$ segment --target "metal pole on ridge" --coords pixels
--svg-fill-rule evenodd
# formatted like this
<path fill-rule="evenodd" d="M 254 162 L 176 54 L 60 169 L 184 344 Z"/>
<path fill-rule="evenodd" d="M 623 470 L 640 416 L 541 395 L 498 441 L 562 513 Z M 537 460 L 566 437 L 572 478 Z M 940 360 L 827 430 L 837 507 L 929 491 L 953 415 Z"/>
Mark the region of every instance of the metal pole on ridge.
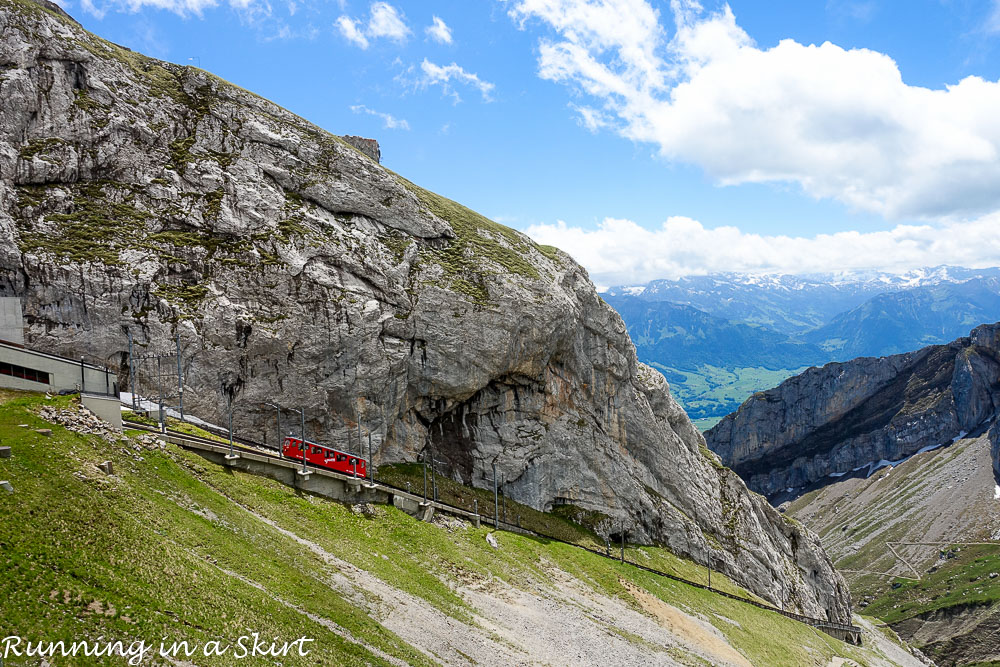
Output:
<path fill-rule="evenodd" d="M 232 418 L 233 410 L 233 400 L 231 394 L 228 399 L 228 416 L 229 438 L 229 458 L 235 458 L 233 436 Z"/>
<path fill-rule="evenodd" d="M 305 433 L 304 408 L 299 408 L 300 416 L 301 437 L 302 465 L 302 473 L 304 474 L 308 472 L 307 467 L 306 453 L 307 449 Z"/>
<path fill-rule="evenodd" d="M 166 433 L 166 422 L 164 414 L 162 384 L 162 357 L 157 356 L 157 365 L 158 407 L 160 428 L 161 432 Z"/>
<path fill-rule="evenodd" d="M 183 380 L 182 365 L 179 335 L 177 332 L 176 337 L 177 376 L 178 386 L 178 408 L 181 421 L 184 421 L 183 396 Z"/>
<path fill-rule="evenodd" d="M 498 489 L 498 485 L 496 467 L 496 463 L 494 459 L 492 466 L 493 466 L 493 471 L 494 491 L 495 499 L 494 518 L 495 528 L 498 528 L 499 516 Z"/>
<path fill-rule="evenodd" d="M 282 408 L 275 404 L 269 402 L 265 404 L 276 409 L 277 427 L 277 434 L 278 436 L 277 441 L 278 455 L 279 459 L 283 458 L 283 442 L 280 417 Z"/>
<path fill-rule="evenodd" d="M 134 413 L 138 410 L 136 392 L 136 379 L 135 375 L 136 371 L 136 365 L 134 360 L 133 341 L 131 330 L 127 329 L 129 356 L 130 380 L 132 403 L 132 409 Z"/>

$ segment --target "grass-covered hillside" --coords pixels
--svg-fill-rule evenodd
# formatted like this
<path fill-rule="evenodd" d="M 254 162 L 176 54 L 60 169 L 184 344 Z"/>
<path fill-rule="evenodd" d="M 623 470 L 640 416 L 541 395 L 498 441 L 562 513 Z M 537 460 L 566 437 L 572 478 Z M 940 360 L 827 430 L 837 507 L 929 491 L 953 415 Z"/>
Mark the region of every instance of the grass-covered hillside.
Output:
<path fill-rule="evenodd" d="M 859 665 L 913 664 L 902 649 L 877 632 L 866 633 L 865 648 L 852 647 L 779 615 L 622 565 L 567 545 L 497 532 L 498 549 L 487 542 L 488 527 L 477 528 L 451 517 L 424 524 L 389 506 L 356 508 L 301 493 L 268 479 L 234 472 L 147 435 L 108 439 L 73 432 L 37 416 L 43 405 L 76 411 L 75 398 L 0 393 L 0 441 L 14 450 L 12 458 L 0 460 L 0 479 L 9 480 L 14 492 L 0 494 L 0 633 L 32 642 L 98 640 L 145 641 L 153 648 L 142 664 L 250 665 L 255 664 L 536 664 L 826 665 L 839 656 Z M 256 633 L 267 645 L 309 638 L 307 657 L 233 659 L 240 638 Z M 700 569 L 658 548 L 633 549 L 628 557 L 695 578 Z M 229 655 L 168 660 L 154 655 L 164 639 L 202 650 L 209 641 L 232 649 Z M 58 658 L 54 664 L 126 664 L 123 658 Z M 7 655 L 6 665 L 39 664 L 39 660 Z M 104 474 L 97 465 L 112 460 L 113 474 Z M 736 587 L 713 576 L 713 584 Z"/>

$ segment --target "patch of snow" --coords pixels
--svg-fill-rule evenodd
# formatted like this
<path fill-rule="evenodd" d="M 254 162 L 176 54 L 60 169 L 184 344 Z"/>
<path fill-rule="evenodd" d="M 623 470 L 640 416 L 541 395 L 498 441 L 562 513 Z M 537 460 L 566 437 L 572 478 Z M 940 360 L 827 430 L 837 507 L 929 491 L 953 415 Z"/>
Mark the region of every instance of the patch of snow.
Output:
<path fill-rule="evenodd" d="M 223 427 L 201 419 L 186 412 L 184 416 L 184 421 L 194 424 L 198 426 L 226 430 L 228 427 Z M 141 411 L 154 411 L 158 410 L 158 402 L 138 396 L 138 406 Z M 129 392 L 120 392 L 121 410 L 132 410 L 132 394 Z M 164 410 L 167 416 L 176 418 L 180 418 L 180 413 L 174 408 L 164 404 Z"/>
<path fill-rule="evenodd" d="M 994 499 L 996 500 L 1000 500 L 1000 484 L 996 484 L 995 486 L 994 495 Z"/>
<path fill-rule="evenodd" d="M 646 289 L 646 286 L 632 286 L 622 288 L 622 292 L 634 296 L 638 296 L 644 293 Z"/>
<path fill-rule="evenodd" d="M 951 440 L 953 444 L 965 437 L 968 433 L 969 432 L 962 430 L 956 437 Z"/>
<path fill-rule="evenodd" d="M 882 468 L 887 467 L 893 468 L 907 461 L 914 456 L 935 450 L 946 445 L 942 443 L 924 447 L 920 449 L 915 453 L 898 460 L 893 461 L 882 459 L 877 462 L 868 462 L 852 469 L 852 473 L 867 468 L 866 478 L 869 478 L 875 472 Z M 967 434 L 964 431 L 951 441 L 952 443 L 956 442 Z M 829 477 L 840 477 L 846 474 L 846 472 L 840 472 L 836 473 L 831 473 Z"/>

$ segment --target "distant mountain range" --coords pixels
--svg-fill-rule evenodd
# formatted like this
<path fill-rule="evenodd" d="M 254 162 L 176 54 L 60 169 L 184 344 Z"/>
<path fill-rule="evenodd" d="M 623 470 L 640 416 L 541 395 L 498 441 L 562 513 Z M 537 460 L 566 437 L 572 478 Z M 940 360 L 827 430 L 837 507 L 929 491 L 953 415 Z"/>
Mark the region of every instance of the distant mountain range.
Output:
<path fill-rule="evenodd" d="M 769 388 L 807 367 L 859 357 L 896 354 L 955 339 L 977 325 L 1000 320 L 1000 268 L 976 269 L 943 266 L 896 274 L 869 272 L 801 276 L 724 274 L 654 281 L 646 285 L 614 287 L 601 296 L 622 315 L 641 360 L 663 371 L 679 400 L 703 428 L 736 409 L 753 392 Z"/>

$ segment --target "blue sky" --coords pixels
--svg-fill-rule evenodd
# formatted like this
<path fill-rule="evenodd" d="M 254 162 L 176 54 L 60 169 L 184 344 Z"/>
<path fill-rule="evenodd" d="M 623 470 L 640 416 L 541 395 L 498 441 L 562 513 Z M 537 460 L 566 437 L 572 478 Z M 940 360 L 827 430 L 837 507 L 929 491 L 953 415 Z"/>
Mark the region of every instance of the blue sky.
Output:
<path fill-rule="evenodd" d="M 378 138 L 386 166 L 442 194 L 571 252 L 604 284 L 721 270 L 796 272 L 871 268 L 903 270 L 926 264 L 1000 264 L 1000 236 L 995 215 L 1000 199 L 1000 5 L 997 1 L 927 0 L 730 1 L 562 0 L 403 1 L 313 0 L 65 0 L 63 5 L 88 29 L 119 44 L 180 64 L 195 64 L 278 103 L 332 132 Z"/>

